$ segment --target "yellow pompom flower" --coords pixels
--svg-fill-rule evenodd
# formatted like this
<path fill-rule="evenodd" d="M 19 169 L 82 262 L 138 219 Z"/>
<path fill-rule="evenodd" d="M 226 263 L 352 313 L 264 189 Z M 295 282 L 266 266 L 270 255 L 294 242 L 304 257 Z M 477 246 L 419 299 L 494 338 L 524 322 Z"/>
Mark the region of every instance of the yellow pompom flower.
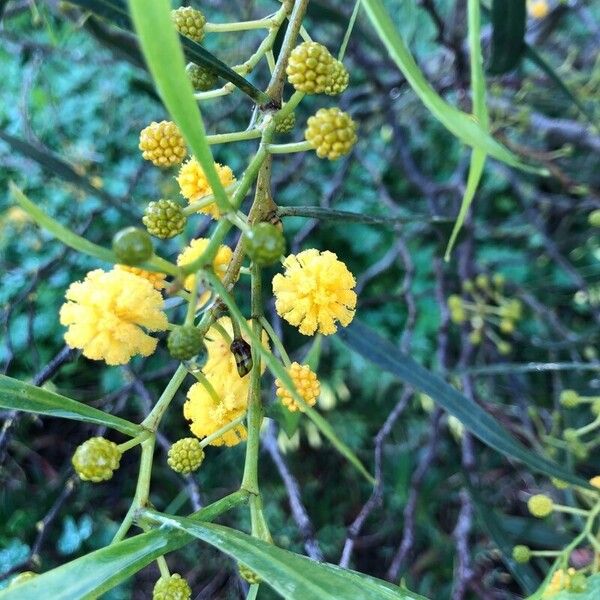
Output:
<path fill-rule="evenodd" d="M 203 254 L 208 246 L 210 240 L 206 238 L 199 238 L 194 240 L 181 252 L 177 258 L 177 266 L 183 266 L 191 263 Z M 213 268 L 218 277 L 222 280 L 232 259 L 233 253 L 230 247 L 221 244 L 213 261 Z M 194 274 L 187 276 L 184 282 L 184 286 L 188 291 L 192 290 L 194 283 Z"/>
<path fill-rule="evenodd" d="M 188 390 L 187 399 L 183 407 L 183 415 L 190 422 L 190 429 L 194 435 L 201 439 L 214 433 L 245 413 L 246 409 L 250 382 L 250 377 L 239 378 L 236 371 L 235 377 L 221 376 L 217 374 L 206 378 L 217 396 L 215 398 L 201 382 L 196 383 Z M 223 445 L 234 446 L 247 438 L 247 431 L 245 426 L 240 423 L 210 443 L 210 445 L 219 446 Z"/>
<path fill-rule="evenodd" d="M 527 7 L 529 14 L 533 19 L 540 20 L 545 18 L 550 12 L 550 8 L 549 3 L 545 0 L 532 0 L 528 2 Z"/>
<path fill-rule="evenodd" d="M 305 335 L 313 335 L 316 331 L 329 336 L 337 331 L 336 321 L 345 327 L 351 322 L 354 316 L 357 297 L 353 289 L 357 282 L 344 263 L 340 261 L 334 253 L 328 251 L 320 252 L 315 249 L 310 249 L 295 255 L 289 255 L 284 261 L 285 272 L 274 277 L 272 284 L 276 302 L 275 306 L 279 315 Z"/>
<path fill-rule="evenodd" d="M 320 384 L 316 374 L 312 371 L 308 365 L 301 365 L 294 361 L 287 370 L 291 378 L 298 393 L 309 406 L 314 406 L 320 393 Z M 298 404 L 290 392 L 280 380 L 276 378 L 275 382 L 276 388 L 276 394 L 280 399 L 283 405 L 287 407 L 291 412 L 304 411 L 304 408 Z"/>
<path fill-rule="evenodd" d="M 104 361 L 110 365 L 126 364 L 136 354 L 147 356 L 155 352 L 157 341 L 143 330 L 154 331 L 166 330 L 168 322 L 163 309 L 163 299 L 159 291 L 155 290 L 151 283 L 145 279 L 126 271 L 114 270 L 107 272 L 95 270 L 88 273 L 84 281 L 72 283 L 66 293 L 66 302 L 60 310 L 60 322 L 69 328 L 65 334 L 65 340 L 68 346 L 81 349 L 87 358 Z"/>
<path fill-rule="evenodd" d="M 193 157 L 181 166 L 177 179 L 180 189 L 181 194 L 187 199 L 189 203 L 195 202 L 213 193 L 212 189 L 201 166 L 195 157 Z M 235 177 L 230 167 L 216 163 L 214 164 L 221 182 L 224 187 L 228 187 L 235 182 Z M 220 217 L 220 212 L 216 203 L 212 202 L 197 211 L 207 214 L 216 219 Z"/>
<path fill-rule="evenodd" d="M 593 477 L 589 480 L 589 483 L 594 487 L 600 489 L 600 475 L 598 475 Z"/>
<path fill-rule="evenodd" d="M 116 270 L 128 272 L 149 281 L 156 290 L 163 290 L 166 286 L 165 280 L 167 276 L 163 273 L 149 271 L 136 267 L 118 264 L 114 266 Z"/>
<path fill-rule="evenodd" d="M 576 572 L 574 568 L 567 569 L 559 569 L 554 572 L 548 585 L 545 589 L 542 596 L 544 598 L 552 597 L 555 594 L 561 591 L 571 589 L 571 581 Z"/>

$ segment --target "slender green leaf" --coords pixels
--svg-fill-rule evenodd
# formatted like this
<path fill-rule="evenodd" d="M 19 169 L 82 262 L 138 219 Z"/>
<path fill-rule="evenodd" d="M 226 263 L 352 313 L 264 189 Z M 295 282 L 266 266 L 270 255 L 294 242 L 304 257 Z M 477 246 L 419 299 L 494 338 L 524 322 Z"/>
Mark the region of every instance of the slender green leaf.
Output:
<path fill-rule="evenodd" d="M 239 322 L 241 327 L 252 341 L 253 347 L 257 348 L 270 371 L 275 377 L 280 379 L 299 405 L 303 407 L 303 410 L 314 423 L 322 434 L 329 440 L 339 453 L 347 459 L 369 482 L 373 483 L 374 479 L 351 449 L 338 437 L 329 423 L 312 407 L 307 404 L 298 392 L 288 372 L 269 350 L 263 346 L 262 341 L 256 336 L 239 309 L 230 293 L 226 290 L 218 277 L 210 273 L 205 273 L 211 285 L 226 305 L 231 313 Z"/>
<path fill-rule="evenodd" d="M 0 591 L 0 600 L 38 600 L 43 597 L 52 600 L 95 600 L 105 593 L 149 564 L 159 556 L 178 549 L 193 541 L 194 537 L 178 531 L 162 529 L 138 535 L 98 550 L 51 570 L 21 584 L 17 587 Z M 193 515 L 193 519 L 209 521 L 244 501 L 248 495 L 243 492 L 236 492 L 202 509 Z"/>
<path fill-rule="evenodd" d="M 545 170 L 522 163 L 518 157 L 488 134 L 472 116 L 466 114 L 444 101 L 430 85 L 416 63 L 394 25 L 381 0 L 363 0 L 363 5 L 367 14 L 390 55 L 417 95 L 432 114 L 454 135 L 464 143 L 483 152 L 509 165 L 526 171 L 547 174 Z"/>
<path fill-rule="evenodd" d="M 123 419 L 104 412 L 64 396 L 24 382 L 0 374 L 0 406 L 4 409 L 25 411 L 53 417 L 72 419 L 107 426 L 128 435 L 133 436 L 140 434 L 143 430 L 140 426 Z"/>
<path fill-rule="evenodd" d="M 184 36 L 178 36 L 187 60 L 202 66 L 231 83 L 258 103 L 266 103 L 271 99 L 255 86 L 197 43 Z M 133 27 L 130 15 L 127 10 L 127 6 L 125 0 L 75 0 L 71 2 L 105 19 L 126 30 L 132 31 Z M 170 13 L 164 22 L 170 23 Z"/>
<path fill-rule="evenodd" d="M 558 88 L 579 110 L 594 127 L 598 130 L 598 124 L 592 111 L 587 108 L 574 91 L 569 88 L 546 60 L 532 47 L 526 44 L 524 56 L 546 74 L 554 83 Z"/>
<path fill-rule="evenodd" d="M 151 4 L 144 0 L 129 0 L 132 18 L 138 35 L 143 53 L 160 95 L 163 101 L 203 169 L 215 196 L 215 201 L 222 212 L 227 212 L 231 207 L 230 201 L 214 165 L 214 159 L 207 140 L 205 128 L 199 108 L 193 94 L 192 86 L 185 72 L 185 63 L 178 37 L 170 18 L 170 0 L 154 0 Z"/>
<path fill-rule="evenodd" d="M 486 103 L 486 89 L 481 48 L 481 31 L 480 0 L 468 0 L 468 18 L 471 80 L 471 85 L 473 104 L 473 114 L 483 128 L 489 132 L 489 116 Z M 471 204 L 474 198 L 485 167 L 486 154 L 478 149 L 473 149 L 471 156 L 466 188 L 461 204 L 460 210 L 453 229 L 445 254 L 445 261 L 449 260 L 455 242 L 467 216 Z"/>
<path fill-rule="evenodd" d="M 533 470 L 590 489 L 589 483 L 565 468 L 530 451 L 514 438 L 488 413 L 475 402 L 462 394 L 443 380 L 420 365 L 409 356 L 401 352 L 390 342 L 362 323 L 354 321 L 350 326 L 340 331 L 339 335 L 348 347 L 386 371 L 396 376 L 411 386 L 427 394 L 443 408 L 462 422 L 465 427 L 485 444 L 506 456 L 524 463 Z"/>
<path fill-rule="evenodd" d="M 533 593 L 539 586 L 541 582 L 531 565 L 517 563 L 512 557 L 512 549 L 516 543 L 514 538 L 510 537 L 504 529 L 502 525 L 501 516 L 491 509 L 482 499 L 477 490 L 469 485 L 469 492 L 476 508 L 477 516 L 480 524 L 501 552 L 504 563 L 527 594 Z M 518 540 L 520 544 L 523 540 Z"/>
<path fill-rule="evenodd" d="M 32 218 L 38 225 L 49 232 L 66 245 L 78 251 L 114 265 L 119 262 L 113 252 L 89 241 L 67 228 L 63 226 L 47 214 L 36 204 L 32 201 L 10 180 L 9 188 L 13 197 L 17 202 Z M 175 276 L 179 276 L 179 270 L 175 265 L 157 256 L 153 257 L 139 266 L 149 270 L 163 272 Z"/>
<path fill-rule="evenodd" d="M 329 600 L 427 600 L 423 597 L 381 580 L 325 563 L 318 563 L 308 558 L 283 549 L 238 531 L 220 525 L 201 523 L 190 519 L 165 515 L 152 511 L 144 511 L 143 518 L 169 528 L 183 531 L 211 545 L 249 567 L 261 577 L 261 579 L 287 600 L 306 600 L 310 599 Z"/>
<path fill-rule="evenodd" d="M 66 181 L 74 184 L 91 195 L 96 196 L 120 210 L 124 210 L 122 203 L 103 190 L 94 186 L 88 177 L 81 175 L 75 170 L 73 166 L 55 154 L 45 149 L 41 149 L 25 141 L 15 137 L 0 129 L 0 139 L 10 145 L 13 150 L 38 163 L 42 168 Z"/>
<path fill-rule="evenodd" d="M 492 39 L 490 59 L 488 67 L 488 72 L 495 75 L 503 74 L 515 68 L 520 63 L 525 47 L 524 41 L 526 24 L 526 0 L 493 0 L 490 14 L 492 26 Z"/>

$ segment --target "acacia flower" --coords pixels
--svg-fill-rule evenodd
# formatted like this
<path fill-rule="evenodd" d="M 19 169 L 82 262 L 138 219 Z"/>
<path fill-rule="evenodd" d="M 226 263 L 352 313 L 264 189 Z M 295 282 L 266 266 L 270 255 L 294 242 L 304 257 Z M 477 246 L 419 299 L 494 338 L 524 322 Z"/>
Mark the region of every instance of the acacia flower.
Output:
<path fill-rule="evenodd" d="M 353 289 L 357 281 L 344 263 L 337 259 L 336 254 L 328 251 L 320 252 L 315 249 L 310 249 L 295 255 L 289 255 L 284 261 L 285 274 L 277 274 L 273 280 L 273 290 L 276 300 L 276 309 L 279 315 L 305 335 L 313 335 L 316 331 L 329 336 L 337 331 L 336 321 L 345 327 L 351 322 L 354 316 L 357 297 Z"/>
<path fill-rule="evenodd" d="M 126 265 L 117 264 L 114 268 L 119 271 L 123 271 L 131 273 L 148 281 L 149 281 L 156 290 L 163 290 L 166 286 L 165 280 L 166 276 L 164 273 L 148 271 L 140 268 Z"/>
<path fill-rule="evenodd" d="M 191 243 L 181 252 L 177 258 L 177 266 L 183 266 L 191 263 L 203 254 L 208 246 L 210 240 L 206 238 L 199 238 L 191 241 Z M 213 268 L 217 276 L 221 279 L 223 279 L 233 255 L 232 249 L 225 245 L 221 245 L 218 250 L 213 262 Z M 191 292 L 194 284 L 194 274 L 190 274 L 184 281 L 184 287 Z"/>
<path fill-rule="evenodd" d="M 309 406 L 314 406 L 320 393 L 320 384 L 316 374 L 312 371 L 308 365 L 301 365 L 294 361 L 287 370 L 291 378 L 298 393 Z M 292 412 L 300 411 L 304 411 L 304 407 L 298 404 L 291 393 L 279 379 L 275 379 L 276 394 L 280 399 L 283 405 Z"/>
<path fill-rule="evenodd" d="M 214 433 L 245 413 L 246 409 L 250 382 L 250 378 L 239 378 L 236 371 L 235 376 L 227 377 L 225 371 L 221 374 L 217 373 L 207 379 L 216 394 L 216 399 L 200 381 L 192 385 L 187 394 L 187 400 L 184 404 L 183 409 L 184 417 L 190 421 L 190 431 L 199 438 L 203 438 Z M 234 446 L 246 439 L 247 435 L 246 427 L 240 423 L 210 443 L 217 447 L 223 445 Z"/>
<path fill-rule="evenodd" d="M 162 295 L 146 279 L 122 270 L 103 271 L 98 269 L 88 273 L 83 281 L 72 283 L 66 293 L 66 301 L 60 311 L 60 322 L 69 328 L 65 334 L 65 342 L 72 348 L 79 348 L 88 359 L 103 360 L 110 365 L 125 364 L 136 354 L 147 356 L 155 352 L 157 341 L 143 330 L 160 331 L 167 329 L 168 320 L 162 309 L 163 303 Z"/>
<path fill-rule="evenodd" d="M 213 191 L 201 166 L 195 157 L 193 157 L 181 166 L 177 179 L 180 189 L 181 194 L 187 199 L 189 203 L 195 202 L 213 193 Z M 224 187 L 228 187 L 235 181 L 235 177 L 230 167 L 215 162 L 215 167 L 220 180 Z M 221 216 L 217 203 L 213 202 L 197 210 L 217 219 Z"/>

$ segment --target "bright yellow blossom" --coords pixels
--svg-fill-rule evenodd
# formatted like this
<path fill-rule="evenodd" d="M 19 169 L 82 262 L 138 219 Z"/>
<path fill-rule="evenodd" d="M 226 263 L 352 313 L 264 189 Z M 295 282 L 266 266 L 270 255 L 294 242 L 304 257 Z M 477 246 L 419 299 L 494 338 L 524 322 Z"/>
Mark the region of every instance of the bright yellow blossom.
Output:
<path fill-rule="evenodd" d="M 300 334 L 312 335 L 317 331 L 325 335 L 334 334 L 337 330 L 336 321 L 345 327 L 351 322 L 354 316 L 357 297 L 353 289 L 357 281 L 343 262 L 339 261 L 334 253 L 328 251 L 320 252 L 314 248 L 288 257 L 284 260 L 285 273 L 274 276 L 273 283 L 273 290 L 276 300 L 276 309 L 279 315 L 292 325 L 299 327 Z"/>
<path fill-rule="evenodd" d="M 597 488 L 600 489 L 600 475 L 596 475 L 589 480 L 589 482 L 592 486 Z"/>
<path fill-rule="evenodd" d="M 540 20 L 545 18 L 549 14 L 550 10 L 549 4 L 547 0 L 530 0 L 527 4 L 528 13 L 533 19 Z"/>
<path fill-rule="evenodd" d="M 155 272 L 149 271 L 136 267 L 125 265 L 117 264 L 114 269 L 121 271 L 125 271 L 148 280 L 156 290 L 163 290 L 166 286 L 165 280 L 166 276 L 164 273 Z"/>
<path fill-rule="evenodd" d="M 216 393 L 217 397 L 215 399 L 202 383 L 195 383 L 189 390 L 183 408 L 184 417 L 191 422 L 190 426 L 191 432 L 199 438 L 203 438 L 214 433 L 235 419 L 243 415 L 246 410 L 250 383 L 250 377 L 239 378 L 236 372 L 235 377 L 226 378 L 218 376 L 206 377 Z M 210 443 L 217 447 L 223 445 L 233 446 L 246 439 L 247 435 L 246 427 L 240 423 Z"/>
<path fill-rule="evenodd" d="M 147 280 L 125 271 L 115 270 L 109 271 L 95 270 L 88 273 L 84 281 L 72 283 L 66 293 L 66 302 L 62 307 L 60 313 L 60 322 L 69 328 L 65 334 L 65 341 L 70 347 L 82 349 L 83 355 L 90 359 L 103 360 L 110 365 L 125 364 L 136 354 L 147 356 L 153 353 L 158 341 L 143 330 L 154 331 L 166 330 L 168 322 L 166 315 L 162 310 L 163 299 L 160 293 Z"/>
<path fill-rule="evenodd" d="M 191 241 L 190 245 L 181 252 L 177 258 L 177 266 L 183 266 L 189 264 L 201 256 L 208 246 L 210 240 L 206 238 L 199 238 Z M 225 245 L 221 245 L 218 250 L 213 262 L 213 268 L 218 277 L 222 279 L 226 272 L 233 255 L 232 249 Z M 192 290 L 194 283 L 194 274 L 187 276 L 184 282 L 184 286 L 188 291 Z"/>
<path fill-rule="evenodd" d="M 301 365 L 294 361 L 287 370 L 291 377 L 297 391 L 304 401 L 310 406 L 314 406 L 320 394 L 320 384 L 316 374 L 312 371 L 308 365 Z M 276 394 L 280 399 L 283 405 L 292 412 L 300 411 L 304 411 L 304 407 L 298 404 L 288 389 L 279 379 L 275 379 L 276 390 Z"/>
<path fill-rule="evenodd" d="M 177 180 L 180 187 L 181 194 L 187 199 L 189 203 L 195 202 L 212 193 L 213 191 L 199 162 L 193 157 L 181 166 Z M 224 187 L 227 187 L 235 181 L 235 177 L 232 171 L 228 166 L 215 163 L 215 167 L 220 180 Z M 197 212 L 202 212 L 207 214 L 216 219 L 220 217 L 220 212 L 216 203 L 213 202 L 201 208 Z"/>
<path fill-rule="evenodd" d="M 570 568 L 567 570 L 559 569 L 554 572 L 551 579 L 542 596 L 544 598 L 548 598 L 561 591 L 571 589 L 571 581 L 572 577 L 576 572 L 574 568 Z"/>

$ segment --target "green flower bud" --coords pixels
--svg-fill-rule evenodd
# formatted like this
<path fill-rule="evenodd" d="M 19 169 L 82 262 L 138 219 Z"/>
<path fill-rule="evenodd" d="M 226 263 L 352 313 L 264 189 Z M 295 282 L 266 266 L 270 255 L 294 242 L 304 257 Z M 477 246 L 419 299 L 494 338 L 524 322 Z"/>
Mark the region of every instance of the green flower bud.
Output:
<path fill-rule="evenodd" d="M 102 437 L 92 437 L 78 447 L 75 452 L 72 458 L 72 464 L 78 476 L 85 481 L 91 481 L 96 483 L 111 479 L 114 471 L 118 469 L 122 453 L 115 443 Z"/>
<path fill-rule="evenodd" d="M 152 600 L 190 600 L 192 594 L 192 590 L 186 580 L 181 577 L 181 575 L 175 573 L 168 577 L 163 577 L 159 578 L 154 586 Z"/>
<path fill-rule="evenodd" d="M 199 440 L 193 437 L 180 439 L 169 448 L 167 461 L 169 466 L 175 471 L 182 474 L 188 474 L 197 470 L 201 465 L 204 459 L 205 454 Z"/>
<path fill-rule="evenodd" d="M 527 504 L 530 513 L 537 518 L 543 518 L 552 513 L 554 506 L 553 500 L 549 497 L 543 494 L 538 494 L 530 497 Z"/>

